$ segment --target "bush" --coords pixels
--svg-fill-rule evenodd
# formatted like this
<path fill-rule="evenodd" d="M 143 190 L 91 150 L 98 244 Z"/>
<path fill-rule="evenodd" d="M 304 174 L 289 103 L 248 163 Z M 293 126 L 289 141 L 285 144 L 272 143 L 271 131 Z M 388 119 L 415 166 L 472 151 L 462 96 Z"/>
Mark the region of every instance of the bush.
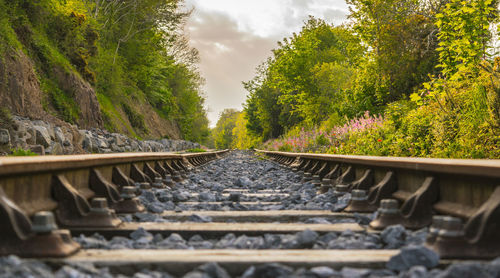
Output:
<path fill-rule="evenodd" d="M 36 156 L 39 155 L 35 153 L 30 150 L 26 150 L 19 148 L 17 149 L 13 149 L 11 150 L 11 154 L 8 156 Z"/>

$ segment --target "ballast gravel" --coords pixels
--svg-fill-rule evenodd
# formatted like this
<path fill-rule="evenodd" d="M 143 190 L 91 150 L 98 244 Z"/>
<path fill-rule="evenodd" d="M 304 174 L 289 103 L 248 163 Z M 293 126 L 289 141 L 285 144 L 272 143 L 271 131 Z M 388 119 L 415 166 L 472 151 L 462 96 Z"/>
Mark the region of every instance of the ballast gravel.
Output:
<path fill-rule="evenodd" d="M 229 278 L 233 277 L 250 278 L 283 278 L 287 277 L 300 278 L 361 278 L 368 277 L 372 278 L 381 277 L 422 278 L 495 278 L 500 277 L 500 258 L 489 262 L 472 262 L 452 264 L 444 269 L 434 268 L 428 268 L 427 262 L 414 261 L 415 264 L 404 270 L 386 269 L 368 269 L 345 267 L 336 270 L 326 266 L 320 266 L 309 268 L 301 268 L 295 269 L 288 266 L 276 263 L 250 266 L 239 276 L 232 276 L 222 267 L 215 263 L 209 263 L 201 265 L 189 272 L 180 276 L 175 276 L 163 271 L 144 269 L 131 275 L 121 274 L 107 268 L 99 268 L 90 263 L 68 264 L 54 268 L 42 262 L 31 260 L 24 260 L 14 256 L 0 257 L 0 278 L 27 277 L 63 278 L 67 277 L 82 278 L 123 278 L 127 277 L 140 278 Z"/>
<path fill-rule="evenodd" d="M 181 182 L 176 183 L 172 188 L 143 190 L 139 198 L 150 213 L 159 213 L 166 211 L 210 210 L 227 211 L 274 210 L 323 210 L 340 211 L 347 206 L 350 199 L 350 194 L 339 195 L 333 189 L 323 194 L 317 194 L 318 188 L 310 182 L 301 183 L 303 177 L 270 161 L 259 159 L 247 152 L 235 151 L 223 158 L 212 162 L 199 168 L 195 171 L 188 173 L 188 178 Z M 273 195 L 270 191 L 269 195 L 255 196 L 249 196 L 241 192 L 224 191 L 228 189 L 234 189 L 245 190 L 249 193 L 257 193 L 261 190 L 271 190 L 276 193 L 284 193 L 288 196 Z M 242 204 L 242 202 L 254 202 L 257 204 Z M 265 204 L 265 202 L 276 202 L 276 204 Z M 196 204 L 190 204 L 185 202 L 199 202 Z"/>
<path fill-rule="evenodd" d="M 427 235 L 427 229 L 411 232 L 400 225 L 387 227 L 381 234 L 361 232 L 355 232 L 348 230 L 340 233 L 332 232 L 321 234 L 311 230 L 307 230 L 293 234 L 265 234 L 261 236 L 236 235 L 229 233 L 219 238 L 205 238 L 201 235 L 196 235 L 186 238 L 174 232 L 165 238 L 160 234 L 154 235 L 141 228 L 131 233 L 129 237 L 115 236 L 109 240 L 98 234 L 87 236 L 82 235 L 74 238 L 83 248 L 90 249 L 396 249 L 406 246 L 417 246 L 423 244 Z M 403 257 L 405 262 L 408 257 Z"/>
<path fill-rule="evenodd" d="M 91 264 L 67 264 L 59 266 L 48 265 L 36 260 L 24 260 L 14 256 L 0 257 L 0 278 L 13 277 L 59 277 L 91 278 L 95 277 L 116 278 L 130 277 L 137 278 L 226 278 L 231 277 L 254 278 L 282 278 L 286 277 L 323 278 L 359 277 L 442 278 L 468 277 L 489 278 L 500 278 L 500 258 L 489 262 L 477 262 L 457 263 L 444 268 L 439 268 L 439 255 L 423 246 L 428 230 L 408 231 L 401 224 L 387 228 L 379 234 L 352 231 L 321 233 L 308 230 L 293 234 L 265 234 L 261 236 L 237 235 L 230 233 L 218 238 L 204 238 L 201 234 L 185 238 L 175 233 L 165 236 L 153 234 L 141 228 L 133 232 L 127 237 L 115 237 L 107 239 L 100 235 L 86 236 L 81 235 L 74 238 L 85 249 L 289 249 L 400 249 L 399 253 L 390 259 L 384 269 L 369 269 L 346 267 L 335 269 L 325 266 L 295 269 L 278 263 L 255 265 L 243 270 L 241 276 L 231 276 L 227 270 L 215 263 L 201 265 L 180 276 L 175 276 L 160 270 L 143 269 L 135 273 L 121 273 L 117 269 L 101 268 Z M 341 195 L 331 189 L 326 194 L 317 194 L 317 187 L 310 182 L 302 183 L 302 177 L 270 161 L 258 159 L 246 152 L 233 152 L 222 159 L 210 163 L 188 174 L 188 180 L 175 184 L 172 188 L 160 189 L 142 190 L 139 198 L 148 211 L 119 217 L 126 222 L 153 222 L 166 223 L 174 221 L 160 215 L 164 211 L 200 211 L 209 210 L 232 211 L 265 210 L 323 210 L 340 211 L 348 205 L 350 194 Z M 356 222 L 366 226 L 375 216 L 355 215 L 351 218 L 334 220 L 321 218 L 312 218 L 304 222 L 328 224 L 347 222 Z M 286 196 L 249 196 L 240 192 L 224 191 L 229 188 L 245 190 L 249 193 L 257 193 L 262 190 L 272 190 L 276 193 L 286 193 Z M 206 223 L 213 221 L 210 217 L 194 213 L 186 219 L 190 222 Z M 241 202 L 258 202 L 252 206 Z M 264 204 L 264 202 L 280 202 L 275 204 Z M 189 204 L 185 202 L 199 202 L 196 204 Z"/>

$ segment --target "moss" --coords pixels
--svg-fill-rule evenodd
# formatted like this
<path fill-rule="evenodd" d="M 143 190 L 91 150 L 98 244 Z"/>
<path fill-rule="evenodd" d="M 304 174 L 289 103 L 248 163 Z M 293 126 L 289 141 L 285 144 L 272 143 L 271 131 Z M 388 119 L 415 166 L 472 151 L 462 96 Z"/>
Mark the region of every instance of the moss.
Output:
<path fill-rule="evenodd" d="M 140 131 L 145 134 L 149 132 L 145 124 L 143 115 L 140 114 L 133 110 L 128 104 L 124 103 L 122 103 L 122 107 L 130 122 L 133 128 Z"/>
<path fill-rule="evenodd" d="M 14 124 L 11 113 L 7 108 L 0 108 L 0 128 L 3 128 L 11 130 Z"/>
<path fill-rule="evenodd" d="M 6 12 L 7 9 L 5 5 L 3 0 L 0 0 L 0 57 L 2 58 L 8 48 L 18 49 L 22 49 L 22 44 L 20 43 L 9 19 L 9 17 Z"/>
<path fill-rule="evenodd" d="M 56 111 L 58 115 L 65 121 L 71 123 L 76 123 L 79 118 L 80 109 L 74 100 L 71 95 L 68 94 L 62 90 L 56 85 L 54 81 L 49 79 L 43 78 L 41 80 L 41 87 L 42 91 L 48 95 L 50 102 Z"/>
<path fill-rule="evenodd" d="M 112 131 L 120 131 L 119 128 L 120 125 L 126 128 L 130 136 L 134 137 L 138 139 L 140 138 L 136 133 L 131 125 L 127 121 L 123 119 L 120 113 L 113 104 L 113 103 L 109 97 L 101 93 L 97 93 L 98 102 L 100 103 L 101 114 L 103 115 L 104 125 L 107 130 Z"/>

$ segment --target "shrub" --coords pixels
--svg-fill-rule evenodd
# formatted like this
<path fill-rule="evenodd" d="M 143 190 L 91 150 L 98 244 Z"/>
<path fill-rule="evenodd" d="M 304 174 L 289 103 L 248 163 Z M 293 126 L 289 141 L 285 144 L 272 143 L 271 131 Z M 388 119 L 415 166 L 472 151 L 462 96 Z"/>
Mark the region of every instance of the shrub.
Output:
<path fill-rule="evenodd" d="M 35 153 L 30 150 L 25 150 L 21 148 L 17 148 L 19 149 L 13 149 L 11 150 L 11 154 L 8 156 L 36 156 L 39 155 Z"/>

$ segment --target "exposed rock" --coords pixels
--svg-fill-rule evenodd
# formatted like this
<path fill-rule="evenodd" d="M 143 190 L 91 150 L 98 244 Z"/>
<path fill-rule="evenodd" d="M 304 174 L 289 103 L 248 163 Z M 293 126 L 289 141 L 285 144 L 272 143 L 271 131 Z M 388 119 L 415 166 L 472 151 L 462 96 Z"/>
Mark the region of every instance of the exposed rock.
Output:
<path fill-rule="evenodd" d="M 124 135 L 115 133 L 112 134 L 104 130 L 94 128 L 89 130 L 78 130 L 76 126 L 58 126 L 39 120 L 32 121 L 28 119 L 17 116 L 13 116 L 13 121 L 17 127 L 15 132 L 10 132 L 9 136 L 5 136 L 0 140 L 5 140 L 9 139 L 13 148 L 30 149 L 34 146 L 39 145 L 44 147 L 45 152 L 41 152 L 40 147 L 35 147 L 37 153 L 60 154 L 70 154 L 86 152 L 91 153 L 134 152 L 141 151 L 167 152 L 172 151 L 173 141 L 168 139 L 140 141 L 135 139 L 131 139 Z M 198 148 L 199 144 L 181 141 L 176 140 L 178 146 L 182 145 L 187 148 Z M 8 152 L 10 147 L 6 148 L 2 151 Z"/>
<path fill-rule="evenodd" d="M 90 84 L 71 71 L 70 73 L 59 67 L 55 67 L 53 70 L 55 75 L 59 82 L 61 89 L 73 96 L 75 101 L 79 108 L 79 114 L 78 125 L 83 128 L 98 127 L 103 127 L 103 122 L 100 107 L 95 91 Z"/>
<path fill-rule="evenodd" d="M 62 146 L 66 140 L 66 139 L 62 130 L 60 127 L 57 127 L 54 129 L 55 133 L 55 138 L 56 142 L 60 143 Z"/>
<path fill-rule="evenodd" d="M 121 147 L 125 146 L 126 139 L 123 135 L 114 133 L 113 135 L 114 137 L 114 142 L 117 146 Z"/>
<path fill-rule="evenodd" d="M 34 126 L 34 128 L 36 132 L 36 143 L 42 145 L 47 148 L 48 147 L 51 145 L 52 141 L 49 133 L 46 127 L 42 126 Z"/>
<path fill-rule="evenodd" d="M 13 114 L 35 118 L 49 116 L 43 109 L 41 100 L 43 95 L 35 72 L 33 63 L 30 60 L 22 51 L 7 53 L 0 61 L 0 102 L 3 107 L 8 107 Z"/>
<path fill-rule="evenodd" d="M 39 155 L 45 155 L 45 150 L 43 146 L 41 145 L 32 145 L 34 146 L 30 146 L 30 150 L 34 153 L 35 153 Z"/>
<path fill-rule="evenodd" d="M 25 123 L 23 124 L 26 128 L 26 132 L 25 136 L 26 140 L 26 143 L 30 145 L 35 145 L 36 143 L 36 131 L 33 126 Z"/>
<path fill-rule="evenodd" d="M 9 131 L 6 129 L 0 129 L 0 145 L 9 145 L 9 147 L 11 143 Z"/>
<path fill-rule="evenodd" d="M 63 155 L 64 153 L 64 152 L 63 148 L 61 144 L 56 142 L 57 143 L 53 143 L 50 147 L 46 149 L 46 154 L 57 155 Z"/>

